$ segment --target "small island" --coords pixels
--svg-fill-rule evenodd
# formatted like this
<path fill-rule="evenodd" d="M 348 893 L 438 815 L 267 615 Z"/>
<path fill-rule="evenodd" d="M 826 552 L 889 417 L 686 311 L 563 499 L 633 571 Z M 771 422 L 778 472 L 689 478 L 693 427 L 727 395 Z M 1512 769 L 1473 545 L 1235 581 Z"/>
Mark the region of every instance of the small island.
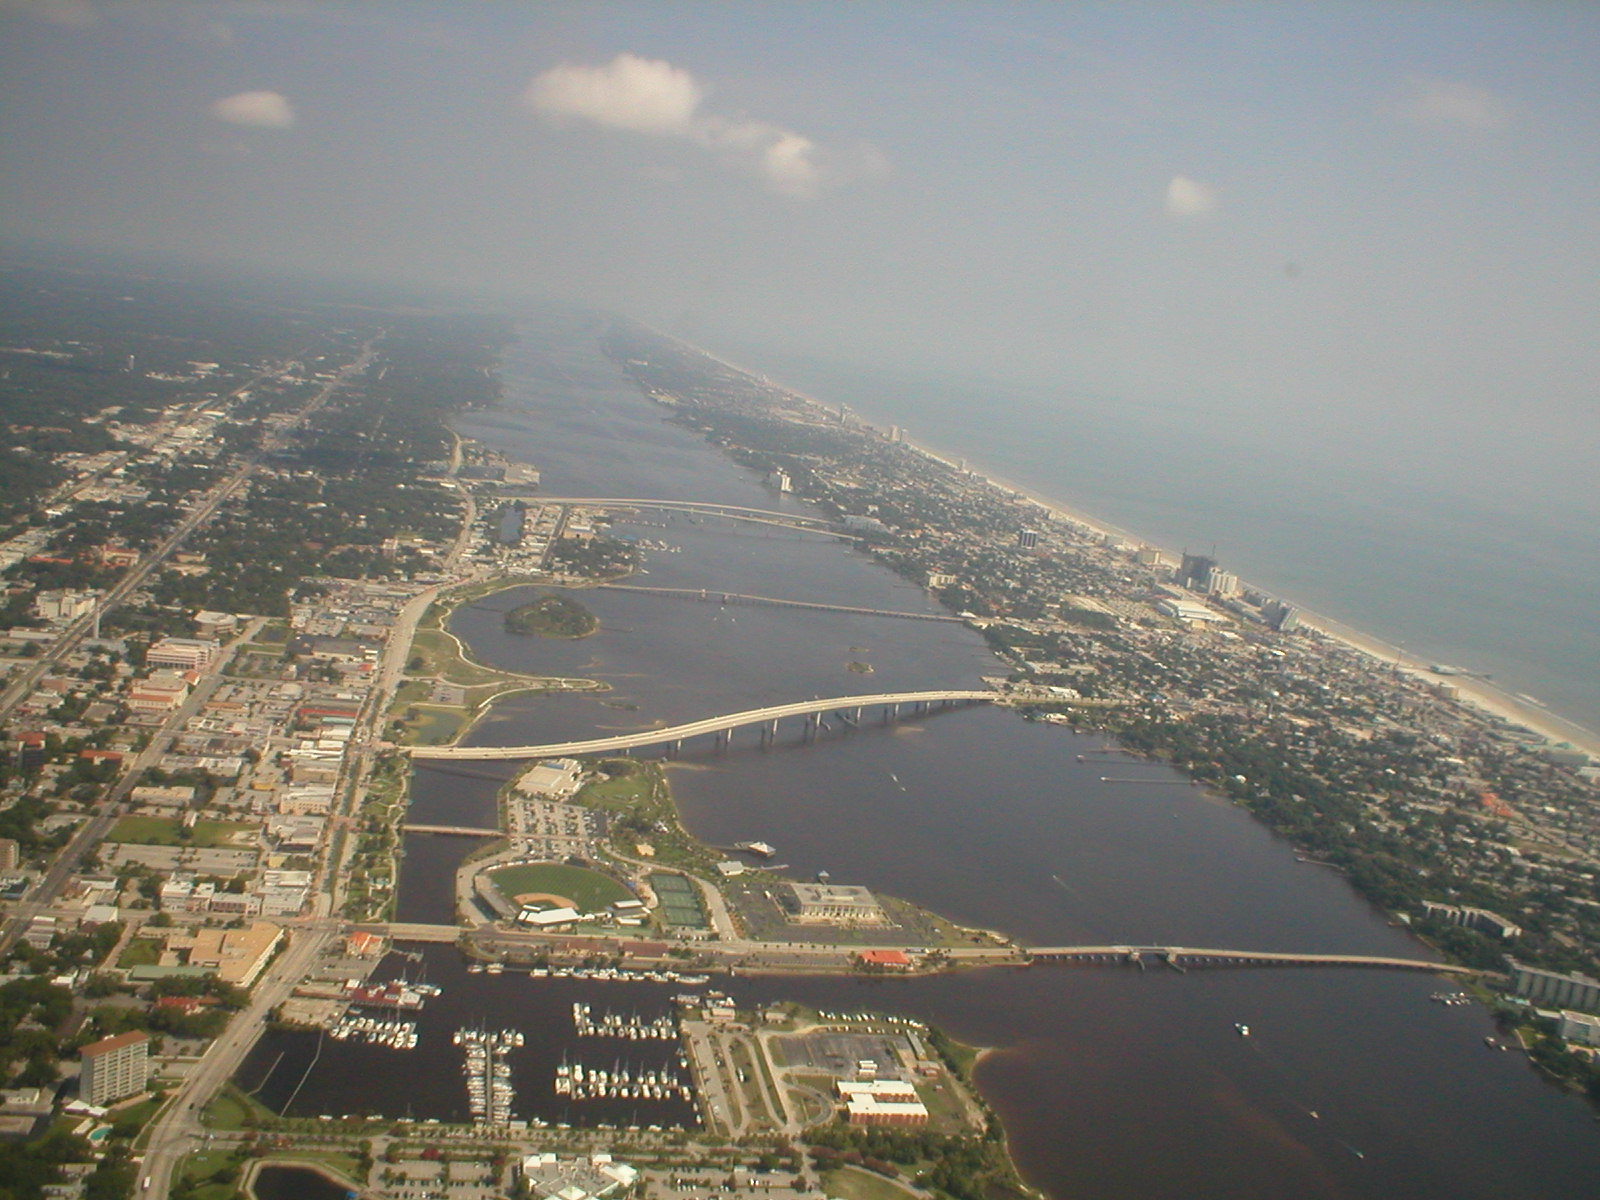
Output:
<path fill-rule="evenodd" d="M 542 592 L 531 602 L 510 610 L 505 614 L 504 625 L 508 633 L 553 638 L 578 639 L 590 636 L 598 630 L 598 621 L 588 609 L 571 598 L 551 592 Z"/>

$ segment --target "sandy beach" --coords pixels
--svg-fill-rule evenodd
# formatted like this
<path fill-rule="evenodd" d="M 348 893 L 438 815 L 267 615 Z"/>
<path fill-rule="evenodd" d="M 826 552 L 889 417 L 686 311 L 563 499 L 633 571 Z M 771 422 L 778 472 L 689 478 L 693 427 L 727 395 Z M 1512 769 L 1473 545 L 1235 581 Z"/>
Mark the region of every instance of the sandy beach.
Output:
<path fill-rule="evenodd" d="M 1533 704 L 1480 678 L 1464 674 L 1442 676 L 1429 669 L 1430 664 L 1375 636 L 1367 634 L 1296 604 L 1292 597 L 1277 596 L 1300 609 L 1301 623 L 1363 654 L 1431 684 L 1447 684 L 1456 688 L 1458 700 L 1555 743 L 1568 743 L 1600 760 L 1600 734 L 1537 704 Z M 903 444 L 956 470 L 964 461 L 972 475 L 1004 490 L 1024 497 L 1054 517 L 1075 523 L 1102 537 L 1123 539 L 1131 545 L 1155 549 L 1177 561 L 1180 555 L 1128 530 L 1082 512 L 1026 486 L 981 469 L 965 458 L 930 446 L 910 437 Z M 722 365 L 773 385 L 826 412 L 838 408 L 751 368 L 702 350 Z M 856 414 L 866 427 L 882 432 L 886 427 L 864 414 Z M 1259 589 L 1241 579 L 1241 587 L 1277 595 L 1269 589 Z"/>

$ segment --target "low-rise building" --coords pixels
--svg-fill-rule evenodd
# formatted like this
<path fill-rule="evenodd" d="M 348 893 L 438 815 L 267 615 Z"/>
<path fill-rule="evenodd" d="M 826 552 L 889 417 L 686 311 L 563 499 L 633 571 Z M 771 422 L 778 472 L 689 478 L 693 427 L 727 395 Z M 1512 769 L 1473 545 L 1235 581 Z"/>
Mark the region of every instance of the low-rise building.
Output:
<path fill-rule="evenodd" d="M 222 647 L 216 639 L 195 639 L 166 637 L 151 645 L 146 653 L 146 664 L 155 667 L 174 667 L 187 670 L 203 668 L 215 660 Z"/>
<path fill-rule="evenodd" d="M 841 1080 L 834 1085 L 844 1104 L 850 1124 L 877 1126 L 919 1126 L 928 1124 L 930 1114 L 911 1084 L 896 1080 L 875 1080 L 847 1081 Z"/>
<path fill-rule="evenodd" d="M 182 704 L 190 692 L 190 684 L 180 676 L 167 673 L 156 673 L 145 679 L 130 683 L 126 699 L 129 709 L 138 712 L 168 712 Z"/>
<path fill-rule="evenodd" d="M 1491 911 L 1469 906 L 1458 906 L 1428 901 L 1424 901 L 1426 916 L 1447 921 L 1452 924 L 1491 934 L 1505 940 L 1512 940 L 1521 935 L 1521 927 Z"/>
<path fill-rule="evenodd" d="M 789 896 L 792 900 L 791 919 L 796 922 L 879 926 L 888 924 L 887 915 L 871 892 L 866 887 L 825 883 L 792 883 L 787 885 Z"/>
<path fill-rule="evenodd" d="M 1567 1010 L 1563 1010 L 1559 1015 L 1557 1033 L 1565 1041 L 1588 1046 L 1600 1046 L 1600 1016 Z"/>
<path fill-rule="evenodd" d="M 189 935 L 176 935 L 168 939 L 168 949 L 187 953 L 187 966 L 205 969 L 226 983 L 243 988 L 251 988 L 266 967 L 284 936 L 283 928 L 270 922 L 259 921 L 242 930 L 200 929 Z"/>

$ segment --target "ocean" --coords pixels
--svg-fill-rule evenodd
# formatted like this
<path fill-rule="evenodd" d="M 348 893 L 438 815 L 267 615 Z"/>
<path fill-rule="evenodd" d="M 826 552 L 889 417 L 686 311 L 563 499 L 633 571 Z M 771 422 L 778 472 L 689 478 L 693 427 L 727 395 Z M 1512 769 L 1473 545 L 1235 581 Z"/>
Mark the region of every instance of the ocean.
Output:
<path fill-rule="evenodd" d="M 1600 526 L 1592 472 L 1582 470 L 1584 437 L 1573 437 L 1562 454 L 1535 445 L 1466 447 L 1458 437 L 1429 450 L 1398 436 L 1390 452 L 1354 457 L 1343 444 L 1324 444 L 1199 410 L 1136 406 L 1071 391 L 840 363 L 734 343 L 718 343 L 710 350 L 827 404 L 844 404 L 873 425 L 901 425 L 909 440 L 1164 548 L 1209 553 L 1244 581 L 1427 659 L 1491 677 L 1494 683 L 1590 730 L 1600 730 Z"/>

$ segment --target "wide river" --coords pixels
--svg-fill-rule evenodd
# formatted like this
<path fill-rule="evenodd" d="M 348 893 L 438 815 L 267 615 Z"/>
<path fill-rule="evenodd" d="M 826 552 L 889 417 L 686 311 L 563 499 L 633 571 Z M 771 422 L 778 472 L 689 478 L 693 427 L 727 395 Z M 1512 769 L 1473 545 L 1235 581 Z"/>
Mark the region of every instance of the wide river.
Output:
<path fill-rule="evenodd" d="M 986 971 L 915 980 L 739 978 L 729 988 L 743 1002 L 787 997 L 820 1006 L 916 1014 L 994 1052 L 980 1065 L 979 1086 L 1002 1119 L 1026 1178 L 1055 1197 L 1431 1198 L 1592 1195 L 1600 1166 L 1600 1131 L 1586 1105 L 1543 1084 L 1519 1055 L 1484 1048 L 1492 1026 L 1482 1011 L 1429 1003 L 1445 983 L 1432 975 L 1344 969 L 1190 971 L 1115 967 Z M 982 706 L 798 741 L 798 725 L 768 750 L 741 734 L 726 753 L 692 742 L 670 775 L 687 827 L 712 844 L 767 840 L 797 879 L 817 873 L 909 898 L 967 925 L 998 929 L 1034 944 L 1165 944 L 1426 957 L 1426 950 L 1355 896 L 1337 873 L 1305 863 L 1244 814 L 1151 765 L 1103 755 L 1104 742 Z M 500 615 L 518 596 L 503 593 L 457 613 L 453 627 L 483 659 L 509 668 L 603 679 L 614 689 L 602 697 L 525 698 L 503 704 L 472 736 L 480 744 L 519 744 L 639 728 L 795 699 L 930 687 L 969 687 L 1000 668 L 977 636 L 959 625 L 716 604 L 602 591 L 583 595 L 602 623 L 598 635 L 573 644 L 505 635 Z M 447 986 L 422 1016 L 422 1045 L 410 1054 L 292 1034 L 267 1038 L 239 1076 L 269 1103 L 298 1112 L 370 1111 L 459 1120 L 466 1101 L 450 1030 L 464 1023 L 527 1028 L 530 1044 L 512 1057 L 519 1115 L 578 1121 L 670 1122 L 684 1114 L 667 1108 L 575 1112 L 554 1102 L 549 1083 L 556 1061 L 585 1054 L 563 1014 L 574 998 L 651 1016 L 671 988 L 467 975 L 451 949 L 427 951 L 428 977 Z M 790 505 L 640 396 L 595 347 L 595 329 L 578 319 L 529 322 L 507 357 L 505 407 L 463 423 L 461 430 L 541 469 L 547 494 L 700 499 L 768 508 Z M 707 520 L 666 519 L 622 531 L 682 548 L 649 555 L 639 584 L 733 591 L 905 611 L 932 611 L 924 594 L 835 541 Z M 416 772 L 413 820 L 478 823 L 492 818 L 495 781 L 509 770 L 452 764 Z M 471 843 L 412 834 L 402 877 L 401 919 L 451 921 L 449 872 Z"/>

